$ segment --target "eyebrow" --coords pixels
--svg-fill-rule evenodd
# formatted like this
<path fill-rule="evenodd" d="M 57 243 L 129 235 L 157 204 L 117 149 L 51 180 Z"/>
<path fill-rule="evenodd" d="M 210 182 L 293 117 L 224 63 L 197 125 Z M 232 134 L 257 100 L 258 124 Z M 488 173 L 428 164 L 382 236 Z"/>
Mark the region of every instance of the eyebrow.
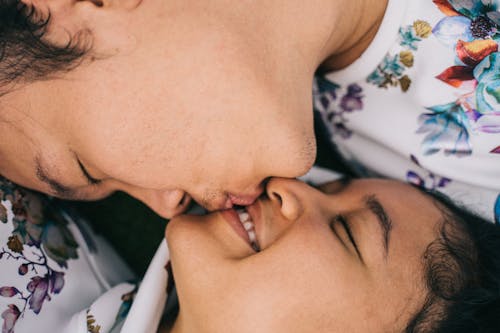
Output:
<path fill-rule="evenodd" d="M 42 182 L 46 184 L 50 187 L 53 192 L 57 194 L 57 196 L 67 199 L 76 199 L 77 197 L 74 190 L 64 185 L 50 176 L 48 170 L 42 165 L 40 157 L 36 156 L 34 160 L 35 164 L 35 173 L 37 178 Z"/>
<path fill-rule="evenodd" d="M 364 198 L 364 203 L 367 209 L 371 211 L 377 218 L 380 227 L 382 231 L 382 242 L 384 246 L 384 258 L 387 258 L 390 240 L 390 237 L 393 225 L 391 220 L 384 208 L 378 199 L 375 195 L 369 195 Z"/>

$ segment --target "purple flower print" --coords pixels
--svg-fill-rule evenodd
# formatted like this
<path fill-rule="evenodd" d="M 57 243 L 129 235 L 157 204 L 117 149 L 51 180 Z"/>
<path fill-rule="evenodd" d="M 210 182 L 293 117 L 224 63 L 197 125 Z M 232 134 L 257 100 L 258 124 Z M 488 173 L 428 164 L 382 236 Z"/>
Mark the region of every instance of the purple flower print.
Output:
<path fill-rule="evenodd" d="M 27 274 L 29 269 L 29 265 L 27 264 L 21 264 L 18 269 L 18 274 L 22 276 L 26 275 Z"/>
<path fill-rule="evenodd" d="M 348 90 L 347 94 L 342 97 L 340 106 L 343 111 L 347 112 L 351 112 L 355 111 L 362 110 L 363 106 L 363 102 L 362 100 L 364 96 L 362 94 L 362 89 L 358 84 L 353 84 L 348 86 Z"/>
<path fill-rule="evenodd" d="M 3 324 L 2 329 L 2 333 L 14 333 L 14 327 L 21 313 L 17 306 L 13 304 L 9 304 L 11 305 L 8 305 L 8 309 L 3 312 L 1 316 L 4 321 Z"/>
<path fill-rule="evenodd" d="M 35 314 L 39 313 L 45 300 L 50 300 L 50 296 L 48 295 L 49 283 L 47 276 L 43 278 L 38 276 L 34 276 L 30 281 L 27 286 L 28 291 L 32 294 L 29 300 L 29 304 L 30 308 Z"/>
<path fill-rule="evenodd" d="M 51 201 L 44 197 L 17 186 L 5 179 L 0 177 L 0 199 L 11 203 L 13 218 L 8 221 L 6 207 L 0 204 L 0 222 L 5 223 L 12 223 L 13 229 L 5 247 L 0 248 L 0 260 L 14 260 L 18 262 L 18 274 L 25 277 L 27 281 L 25 291 L 18 287 L 0 286 L 0 297 L 16 297 L 18 304 L 11 304 L 2 312 L 3 326 L 2 333 L 13 333 L 15 325 L 19 318 L 23 318 L 25 311 L 32 310 L 36 315 L 40 313 L 45 301 L 50 301 L 52 296 L 61 293 L 65 284 L 65 273 L 54 269 L 51 262 L 56 262 L 59 268 L 68 268 L 68 260 L 78 258 L 77 249 L 78 245 L 68 227 L 68 223 L 62 216 L 61 212 L 53 206 Z"/>
<path fill-rule="evenodd" d="M 420 174 L 415 171 L 410 170 L 407 172 L 406 179 L 407 182 L 416 186 L 430 190 L 435 190 L 441 188 L 445 188 L 452 180 L 448 178 L 439 176 L 435 174 L 424 169 L 425 171 Z M 417 158 L 412 154 L 410 157 L 411 161 L 419 167 L 422 168 Z"/>
<path fill-rule="evenodd" d="M 13 287 L 0 287 L 0 296 L 5 297 L 12 297 L 19 293 L 19 291 L 17 288 Z"/>
<path fill-rule="evenodd" d="M 329 123 L 332 129 L 332 134 L 347 139 L 351 136 L 352 132 L 345 124 L 347 121 L 345 114 L 362 110 L 364 105 L 363 100 L 364 97 L 362 87 L 357 84 L 352 84 L 347 87 L 347 90 L 344 95 L 340 95 L 339 92 L 342 88 L 340 86 L 322 77 L 317 77 L 314 94 L 315 104 L 315 111 L 319 113 L 324 117 L 325 121 Z M 342 96 L 339 100 L 339 95 Z"/>
<path fill-rule="evenodd" d="M 446 185 L 452 181 L 449 178 L 437 177 L 434 174 L 430 173 L 426 176 L 422 177 L 417 172 L 413 171 L 407 171 L 407 182 L 422 188 L 431 189 L 433 190 L 437 188 L 442 188 L 448 186 Z"/>
<path fill-rule="evenodd" d="M 57 294 L 63 289 L 65 281 L 64 280 L 64 274 L 63 272 L 59 272 L 53 271 L 51 275 L 49 280 L 50 286 L 50 292 L 54 294 Z"/>

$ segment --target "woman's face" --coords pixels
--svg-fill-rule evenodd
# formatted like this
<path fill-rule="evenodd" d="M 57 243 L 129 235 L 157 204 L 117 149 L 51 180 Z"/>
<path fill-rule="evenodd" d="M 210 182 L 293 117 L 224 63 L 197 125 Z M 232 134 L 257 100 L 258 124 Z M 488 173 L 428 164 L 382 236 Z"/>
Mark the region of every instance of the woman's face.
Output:
<path fill-rule="evenodd" d="M 387 180 L 356 180 L 348 183 L 339 181 L 325 185 L 318 190 L 296 180 L 274 178 L 267 184 L 267 195 L 246 209 L 249 216 L 231 211 L 218 212 L 205 216 L 180 216 L 171 221 L 166 233 L 180 302 L 180 313 L 174 328 L 174 332 L 391 332 L 403 328 L 410 317 L 422 304 L 425 294 L 422 256 L 430 242 L 437 238 L 441 212 L 433 201 L 409 185 Z M 242 231 L 240 220 L 251 220 L 247 224 L 248 234 Z M 251 242 L 253 231 L 257 241 Z M 261 247 L 257 253 L 253 248 Z"/>

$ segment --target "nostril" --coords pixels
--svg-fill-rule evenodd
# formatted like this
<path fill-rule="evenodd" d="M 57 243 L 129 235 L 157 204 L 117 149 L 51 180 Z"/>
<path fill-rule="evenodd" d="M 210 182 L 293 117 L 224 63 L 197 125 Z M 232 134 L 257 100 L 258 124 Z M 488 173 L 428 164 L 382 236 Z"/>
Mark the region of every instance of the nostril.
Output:
<path fill-rule="evenodd" d="M 268 177 L 266 178 L 262 181 L 261 186 L 264 188 L 266 188 L 271 179 L 271 177 Z"/>
<path fill-rule="evenodd" d="M 188 194 L 184 193 L 180 200 L 178 205 L 181 206 L 182 206 L 186 203 L 187 195 Z"/>
<path fill-rule="evenodd" d="M 92 2 L 95 6 L 99 7 L 103 7 L 104 5 L 103 1 L 101 0 L 93 0 L 89 1 Z M 83 0 L 76 0 L 79 1 L 85 1 Z"/>
<path fill-rule="evenodd" d="M 185 192 L 182 198 L 179 203 L 180 206 L 185 207 L 185 206 L 189 205 L 192 199 L 190 195 L 186 193 Z"/>
<path fill-rule="evenodd" d="M 272 197 L 271 199 L 277 200 L 279 202 L 280 206 L 284 203 L 283 202 L 281 195 L 278 193 L 273 191 L 272 193 L 271 191 L 271 197 Z"/>

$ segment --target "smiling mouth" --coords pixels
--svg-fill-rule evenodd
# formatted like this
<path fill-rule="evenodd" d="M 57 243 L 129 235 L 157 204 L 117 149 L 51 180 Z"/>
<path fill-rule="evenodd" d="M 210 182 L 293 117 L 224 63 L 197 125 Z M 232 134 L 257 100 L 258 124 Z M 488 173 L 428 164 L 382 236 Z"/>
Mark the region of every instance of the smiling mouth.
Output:
<path fill-rule="evenodd" d="M 255 225 L 250 215 L 244 207 L 239 207 L 236 210 L 239 219 L 249 238 L 251 247 L 257 252 L 260 252 L 260 246 L 257 239 L 255 229 Z"/>

